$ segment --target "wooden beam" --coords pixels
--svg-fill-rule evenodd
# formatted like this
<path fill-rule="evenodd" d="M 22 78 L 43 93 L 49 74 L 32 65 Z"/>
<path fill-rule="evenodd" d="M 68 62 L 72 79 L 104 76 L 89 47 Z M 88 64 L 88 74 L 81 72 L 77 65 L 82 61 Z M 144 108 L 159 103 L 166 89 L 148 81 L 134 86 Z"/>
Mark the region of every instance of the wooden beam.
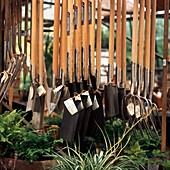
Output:
<path fill-rule="evenodd" d="M 168 33 L 169 17 L 169 0 L 164 0 L 164 11 L 165 9 L 164 18 L 164 44 L 163 61 L 163 88 L 162 105 L 162 130 L 161 147 L 161 152 L 166 152 L 166 125 L 167 121 L 166 123 L 167 106 L 167 73 L 168 65 L 167 61 L 168 57 Z"/>

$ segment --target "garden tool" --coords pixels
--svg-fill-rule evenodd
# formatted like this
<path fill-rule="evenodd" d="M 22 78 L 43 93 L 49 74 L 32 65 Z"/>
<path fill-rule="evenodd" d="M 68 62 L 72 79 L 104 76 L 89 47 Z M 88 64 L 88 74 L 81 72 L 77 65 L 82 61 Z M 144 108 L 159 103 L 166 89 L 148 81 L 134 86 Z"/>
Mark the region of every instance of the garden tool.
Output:
<path fill-rule="evenodd" d="M 35 0 L 36 1 L 32 1 L 32 17 L 31 24 L 32 22 L 31 31 L 31 56 L 30 73 L 30 86 L 28 100 L 27 104 L 26 111 L 33 111 L 35 102 L 35 98 L 36 94 L 37 85 L 35 81 L 35 66 L 36 64 L 35 59 L 37 54 L 36 51 L 37 44 L 36 41 L 36 36 L 37 32 L 36 25 L 36 19 L 37 15 L 36 11 L 37 1 Z"/>
<path fill-rule="evenodd" d="M 122 29 L 121 42 L 121 79 L 120 86 L 118 88 L 118 92 L 119 108 L 119 113 L 121 113 L 121 105 L 123 97 L 126 95 L 126 0 L 122 0 L 122 26 L 121 31 Z M 120 51 L 120 48 L 118 44 L 117 45 Z M 118 117 L 121 117 L 121 114 L 119 114 Z M 117 21 L 119 18 L 121 17 L 117 17 Z M 124 107 L 123 107 L 124 109 L 126 108 Z M 120 36 L 119 34 L 118 36 Z M 117 55 L 117 52 L 116 53 Z"/>
<path fill-rule="evenodd" d="M 95 1 L 89 1 L 83 0 L 82 3 L 82 10 L 86 13 L 82 16 L 84 16 L 84 21 L 82 22 L 82 71 L 83 83 L 83 87 L 85 91 L 81 96 L 82 98 L 83 104 L 85 108 L 80 135 L 80 136 L 83 141 L 86 135 L 90 117 L 92 109 L 92 104 L 93 98 L 94 96 L 90 86 L 89 81 L 93 76 L 92 71 L 92 57 L 94 60 L 94 53 L 93 49 L 94 41 L 93 36 L 95 35 L 92 35 L 95 23 Z M 85 63 L 85 67 L 83 64 L 83 63 Z"/>
<path fill-rule="evenodd" d="M 39 3 L 39 25 L 38 23 L 39 28 L 37 28 L 39 35 L 39 52 L 37 58 L 38 56 L 39 62 L 38 79 L 35 99 L 35 103 L 33 112 L 32 123 L 34 129 L 38 130 L 42 129 L 43 126 L 44 112 L 45 96 L 46 92 L 43 86 L 43 56 L 44 58 L 43 49 L 43 0 L 40 0 Z"/>
<path fill-rule="evenodd" d="M 153 113 L 153 118 L 155 118 L 154 114 L 155 114 L 156 111 L 156 115 L 158 120 L 159 128 L 161 128 L 162 127 L 160 117 L 158 111 L 157 105 L 154 103 L 152 103 L 152 99 L 154 87 L 154 80 L 155 64 L 155 32 L 156 16 L 156 2 L 157 1 L 153 0 L 151 2 L 151 10 L 152 8 L 151 15 L 151 32 L 150 47 L 151 45 L 150 54 L 150 69 L 149 78 L 150 76 L 149 81 L 149 100 L 148 100 L 150 104 L 151 109 Z M 156 124 L 156 121 L 155 122 Z M 158 125 L 157 126 L 158 128 Z"/>
<path fill-rule="evenodd" d="M 59 73 L 58 75 L 58 67 L 59 51 L 58 52 L 59 46 L 59 29 L 60 15 L 59 17 L 60 11 L 60 1 L 58 0 L 55 1 L 55 6 L 54 25 L 54 29 L 53 50 L 53 56 L 52 73 L 52 80 L 51 87 L 48 87 L 47 92 L 47 106 L 49 114 L 50 116 L 56 107 L 60 98 L 61 94 L 61 90 L 63 86 L 61 84 L 61 77 Z M 56 87 L 57 86 L 59 87 Z"/>
<path fill-rule="evenodd" d="M 151 115 L 150 112 L 151 110 L 150 109 L 149 102 L 146 97 L 148 92 L 148 82 L 149 70 L 150 54 L 150 14 L 151 0 L 147 0 L 149 1 L 146 1 L 146 16 L 145 33 L 145 50 L 144 71 L 144 83 L 143 96 L 142 101 L 143 99 L 144 110 L 146 115 L 150 114 L 149 116 L 149 119 L 158 138 L 159 138 L 159 136 L 154 123 L 152 117 L 152 113 Z"/>
<path fill-rule="evenodd" d="M 144 42 L 143 44 L 144 40 L 144 13 L 145 1 L 140 1 L 140 13 L 139 30 L 139 44 L 138 57 L 137 74 L 137 96 L 138 98 L 141 96 L 142 82 L 141 84 L 142 80 L 142 73 L 141 71 L 143 67 L 143 50 Z M 149 127 L 145 119 L 142 120 L 142 121 L 146 132 L 148 137 L 148 138 L 152 137 L 152 135 L 150 131 Z M 140 102 L 140 111 L 138 115 L 135 116 L 139 118 L 141 117 L 144 117 L 144 111 L 143 104 L 142 106 Z M 141 102 L 140 98 L 139 101 Z M 137 107 L 139 107 L 138 105 Z"/>
<path fill-rule="evenodd" d="M 60 45 L 60 60 L 59 65 L 61 70 L 62 80 L 62 85 L 66 84 L 65 83 L 64 81 L 66 80 L 67 74 L 67 14 L 68 4 L 68 0 L 63 0 L 62 5 L 62 9 L 61 26 L 61 36 L 60 40 L 61 38 Z M 59 98 L 58 107 L 58 111 L 61 112 L 64 108 L 64 101 L 70 97 L 70 95 L 68 87 L 64 86 L 63 86 L 60 99 Z"/>
<path fill-rule="evenodd" d="M 97 130 L 100 132 L 100 130 L 96 127 L 99 126 L 103 131 L 104 127 L 104 121 L 103 104 L 103 97 L 102 92 L 99 91 L 99 88 L 100 78 L 97 77 L 100 77 L 100 73 L 101 59 L 101 26 L 102 18 L 101 20 L 102 10 L 102 4 L 100 0 L 98 0 L 97 18 L 97 29 L 96 52 L 96 89 L 93 90 L 96 90 L 92 93 L 94 93 L 94 98 L 92 108 L 92 110 L 89 122 L 87 133 L 88 136 L 90 136 L 94 137 Z"/>
<path fill-rule="evenodd" d="M 131 63 L 131 86 L 130 93 L 123 97 L 122 102 L 122 117 L 124 117 L 123 120 L 125 120 L 125 109 L 124 111 L 123 106 L 125 104 L 127 110 L 127 114 L 129 118 L 131 125 L 133 125 L 134 121 L 134 120 L 138 120 L 138 118 L 136 115 L 137 110 L 139 112 L 136 108 L 137 108 L 136 103 L 139 103 L 139 107 L 141 106 L 139 98 L 138 98 L 134 95 L 135 83 L 135 71 L 137 59 L 137 42 L 138 24 L 138 0 L 134 0 L 133 18 L 133 24 L 132 41 L 132 46 Z M 142 128 L 140 121 L 138 124 L 138 127 L 140 131 L 142 137 L 144 137 L 143 131 Z M 137 135 L 136 130 L 137 129 L 133 128 L 133 132 L 136 137 Z M 124 122 L 125 128 L 126 126 L 125 121 Z"/>
<path fill-rule="evenodd" d="M 95 64 L 94 52 L 95 44 L 95 11 L 96 13 L 95 6 L 95 0 L 90 0 L 92 1 L 88 1 L 89 9 L 88 7 L 89 11 L 89 72 L 90 80 L 92 84 L 92 86 L 95 90 L 96 88 L 96 82 L 94 66 Z"/>
<path fill-rule="evenodd" d="M 77 124 L 79 116 L 79 112 L 76 106 L 74 99 L 73 95 L 74 97 L 76 91 L 75 78 L 77 76 L 77 72 L 75 70 L 77 70 L 77 61 L 75 61 L 72 63 L 76 62 L 73 68 L 71 68 L 72 66 L 71 60 L 72 54 L 72 44 L 73 46 L 72 37 L 73 29 L 71 24 L 73 20 L 73 12 L 71 8 L 72 8 L 73 1 L 69 1 L 68 5 L 67 20 L 67 63 L 66 61 L 67 67 L 67 78 L 69 90 L 72 97 L 64 101 L 64 110 L 62 124 L 61 128 L 60 137 L 61 138 L 67 143 L 72 147 L 73 145 L 77 127 Z M 74 5 L 75 15 L 76 15 L 78 11 L 77 6 L 76 7 L 76 9 Z M 74 68 L 74 72 L 73 74 L 72 72 L 72 77 L 69 77 L 70 73 L 70 70 L 73 71 Z M 76 17 L 75 19 L 75 23 L 78 21 Z M 70 68 L 70 64 L 71 62 L 71 66 Z M 74 3 L 76 4 L 76 2 Z M 74 73 L 76 72 L 76 74 Z"/>
<path fill-rule="evenodd" d="M 16 16 L 18 17 L 17 20 L 18 24 L 17 22 L 18 30 L 18 45 L 20 53 L 18 56 L 16 63 L 15 72 L 14 70 L 13 74 L 12 83 L 14 80 L 14 85 L 15 83 L 18 78 L 18 77 L 20 74 L 23 64 L 23 63 L 25 59 L 25 55 L 22 51 L 21 38 L 21 32 L 22 16 L 22 7 L 21 0 L 17 0 L 16 3 L 17 1 L 16 5 L 17 3 L 17 11 L 18 15 Z"/>
<path fill-rule="evenodd" d="M 113 39 L 111 40 L 109 40 L 109 56 L 108 73 L 108 82 L 106 86 L 105 84 L 105 108 L 106 118 L 112 118 L 117 115 L 119 114 L 118 96 L 117 80 L 116 79 L 116 84 L 113 83 L 111 79 L 112 69 L 113 69 L 114 53 L 114 42 L 113 44 L 114 39 L 114 22 L 112 21 L 114 17 L 115 11 L 115 1 L 114 1 L 112 2 L 111 3 L 111 15 L 113 18 L 111 19 L 110 20 L 111 28 L 110 28 L 109 33 L 110 31 L 109 39 Z M 120 35 L 121 23 L 120 16 L 118 20 L 117 18 L 117 33 L 119 28 L 119 37 L 116 36 L 116 42 L 121 42 L 120 39 Z M 116 12 L 120 14 L 121 10 L 120 1 L 118 1 L 119 7 Z M 120 64 L 120 57 L 118 61 L 118 55 L 121 55 L 116 53 L 117 57 L 117 58 L 116 62 Z M 119 71 L 117 66 L 116 73 L 117 78 L 119 77 Z M 119 47 L 121 47 L 121 44 L 119 44 Z M 116 47 L 118 50 L 117 44 Z M 119 49 L 119 53 L 121 52 Z M 113 28 L 112 31 L 111 29 L 112 28 Z M 118 52 L 117 50 L 116 52 Z"/>
<path fill-rule="evenodd" d="M 4 97 L 10 86 L 10 84 L 12 80 L 13 72 L 15 70 L 16 64 L 15 59 L 16 58 L 12 57 L 11 50 L 11 43 L 10 45 L 11 39 L 11 31 L 10 27 L 11 19 L 10 12 L 7 11 L 10 11 L 11 7 L 10 1 L 9 0 L 5 2 L 5 18 L 6 22 L 5 29 L 4 42 L 5 40 L 4 44 L 5 50 L 4 48 L 4 53 L 5 55 L 3 56 L 7 57 L 7 53 L 9 55 L 9 59 L 10 59 L 6 68 L 7 70 L 5 71 L 4 69 L 3 75 L 1 79 L 0 96 L 0 104 L 1 102 Z"/>
<path fill-rule="evenodd" d="M 67 67 L 68 71 L 67 73 L 68 85 L 71 96 L 74 96 L 74 102 L 78 110 L 78 114 L 77 125 L 75 135 L 75 136 L 77 140 L 79 133 L 80 135 L 81 124 L 82 126 L 82 120 L 84 113 L 84 107 L 81 98 L 80 94 L 77 94 L 82 92 L 83 88 L 81 73 L 81 28 L 81 1 L 75 1 L 74 6 L 74 44 L 72 40 L 73 34 L 73 28 L 71 24 L 72 22 L 73 24 L 73 11 L 72 7 L 73 5 L 73 1 L 69 1 L 68 8 L 68 12 L 69 16 L 66 18 L 68 19 L 67 23 L 69 24 L 67 30 Z M 70 78 L 69 74 L 70 75 L 70 70 L 74 72 Z M 73 57 L 74 55 L 74 67 L 72 61 Z M 76 119 L 74 119 L 74 122 L 76 122 Z M 75 83 L 71 83 L 73 82 L 73 79 Z M 72 47 L 73 45 L 73 49 L 72 51 Z M 70 80 L 71 77 L 71 81 Z"/>
<path fill-rule="evenodd" d="M 88 34 L 89 28 L 88 30 L 89 15 L 89 11 L 88 0 L 82 0 L 82 23 L 81 21 L 82 29 L 81 27 L 82 31 L 81 30 L 82 34 L 82 40 L 81 55 L 82 67 L 81 65 L 82 70 L 81 68 L 82 74 L 81 72 L 83 83 L 83 88 L 84 90 L 88 90 L 88 81 L 87 83 L 88 77 L 88 73 L 89 57 L 89 50 L 88 41 L 89 37 L 87 36 Z"/>

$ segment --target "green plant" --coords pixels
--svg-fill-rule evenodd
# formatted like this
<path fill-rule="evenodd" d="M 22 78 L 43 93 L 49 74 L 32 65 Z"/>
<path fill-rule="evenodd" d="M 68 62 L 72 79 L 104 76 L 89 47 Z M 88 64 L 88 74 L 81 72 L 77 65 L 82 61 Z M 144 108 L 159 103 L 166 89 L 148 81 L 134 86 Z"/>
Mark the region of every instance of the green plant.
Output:
<path fill-rule="evenodd" d="M 59 117 L 45 117 L 45 122 L 49 125 L 59 125 L 57 126 L 61 127 L 62 121 L 62 120 L 61 116 L 57 116 Z"/>
<path fill-rule="evenodd" d="M 18 156 L 18 158 L 27 160 L 27 162 L 41 159 L 43 154 L 46 152 L 50 152 L 56 148 L 58 142 L 62 142 L 62 138 L 61 140 L 55 140 L 52 136 L 51 131 L 55 131 L 57 129 L 52 129 L 43 135 L 37 135 L 36 131 L 32 131 L 27 125 L 22 126 L 22 120 L 25 118 L 19 119 L 20 115 L 24 113 L 24 112 L 14 110 L 16 111 L 10 112 L 5 112 L 4 114 L 0 115 L 0 146 L 4 147 L 4 152 L 0 155 L 6 157 L 13 156 L 17 150 Z"/>
<path fill-rule="evenodd" d="M 55 152 L 51 155 L 45 155 L 48 157 L 52 157 L 56 159 L 58 165 L 53 168 L 54 169 L 65 169 L 72 170 L 76 169 L 89 170 L 95 170 L 99 169 L 99 170 L 118 169 L 140 169 L 141 166 L 133 161 L 127 156 L 121 156 L 115 157 L 115 151 L 110 152 L 112 153 L 105 154 L 103 151 L 97 154 L 91 154 L 90 152 L 86 153 L 83 153 L 79 152 L 75 147 L 75 150 L 67 146 L 67 147 L 63 149 L 67 149 L 68 155 L 69 156 L 62 156 L 59 154 Z"/>
<path fill-rule="evenodd" d="M 21 127 L 20 127 L 22 123 L 22 120 L 25 118 L 19 119 L 20 115 L 24 113 L 25 112 L 19 111 L 18 112 L 15 110 L 11 112 L 7 111 L 4 114 L 0 115 L 0 146 L 4 146 L 8 144 L 13 145 L 17 139 L 18 134 L 22 133 L 21 132 Z"/>

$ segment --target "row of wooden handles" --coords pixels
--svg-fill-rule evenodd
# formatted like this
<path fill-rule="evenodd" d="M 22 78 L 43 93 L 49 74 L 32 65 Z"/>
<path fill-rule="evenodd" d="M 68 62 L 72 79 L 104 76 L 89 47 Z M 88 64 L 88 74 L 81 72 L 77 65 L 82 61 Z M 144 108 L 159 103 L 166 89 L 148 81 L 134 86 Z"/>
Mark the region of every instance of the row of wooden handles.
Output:
<path fill-rule="evenodd" d="M 80 80 L 82 65 L 81 66 L 82 60 L 81 53 L 83 48 L 85 56 L 85 79 L 89 78 L 88 77 L 89 53 L 89 45 L 91 45 L 92 65 L 92 73 L 94 76 L 95 72 L 94 68 L 95 63 L 94 58 L 95 36 L 95 0 L 87 1 L 89 0 L 74 0 L 74 14 L 73 11 L 73 0 L 62 0 L 62 7 L 61 30 L 60 44 L 59 40 L 60 12 L 60 0 L 55 0 L 54 30 L 53 51 L 53 70 L 56 77 L 60 66 L 63 70 L 65 75 L 67 75 L 67 53 L 69 53 L 70 59 L 70 81 L 72 81 L 72 72 L 74 72 L 74 62 L 75 64 L 74 57 L 77 49 L 78 55 L 78 80 Z M 156 18 L 155 20 L 156 10 L 156 0 L 152 0 L 152 7 L 151 4 L 151 0 L 147 0 L 146 3 L 146 13 L 145 36 L 145 54 L 144 66 L 154 72 L 155 64 L 155 26 Z M 116 66 L 124 71 L 124 81 L 126 81 L 126 0 L 117 1 L 117 12 L 116 35 Z M 43 59 L 42 61 L 43 53 L 43 1 L 41 0 L 39 2 L 39 40 L 37 40 L 37 6 L 37 0 L 32 1 L 32 18 L 31 51 L 31 64 L 36 67 L 36 63 L 37 53 L 39 54 L 39 70 L 40 78 L 43 73 Z M 138 37 L 138 0 L 134 0 L 133 21 L 132 44 L 132 53 L 131 58 L 133 62 L 137 63 L 137 50 L 138 49 L 138 64 L 143 66 L 144 26 L 144 13 L 145 1 L 140 1 L 139 40 L 139 49 L 137 47 Z M 112 69 L 113 67 L 114 59 L 114 41 L 115 9 L 115 0 L 110 0 L 110 20 L 109 43 L 109 63 Z M 96 67 L 100 73 L 101 59 L 101 11 L 102 9 L 100 0 L 98 0 L 97 40 L 96 43 Z M 37 52 L 36 46 L 39 42 L 39 52 Z M 89 16 L 89 8 L 91 8 L 92 12 Z M 121 17 L 121 4 L 122 6 L 122 20 Z M 89 23 L 89 18 L 91 16 L 91 23 Z M 112 70 L 111 75 L 113 78 L 113 69 Z M 83 16 L 81 10 L 84 10 Z M 151 15 L 151 24 L 150 21 L 150 13 Z M 152 8 L 152 12 L 150 12 L 151 6 Z M 82 16 L 84 20 L 82 24 Z M 69 35 L 68 32 L 68 26 L 69 28 Z M 72 22 L 74 17 L 74 23 Z M 100 75 L 99 73 L 99 81 L 100 79 Z M 60 56 L 59 53 L 59 48 L 60 50 Z M 34 73 L 35 76 L 35 70 Z"/>

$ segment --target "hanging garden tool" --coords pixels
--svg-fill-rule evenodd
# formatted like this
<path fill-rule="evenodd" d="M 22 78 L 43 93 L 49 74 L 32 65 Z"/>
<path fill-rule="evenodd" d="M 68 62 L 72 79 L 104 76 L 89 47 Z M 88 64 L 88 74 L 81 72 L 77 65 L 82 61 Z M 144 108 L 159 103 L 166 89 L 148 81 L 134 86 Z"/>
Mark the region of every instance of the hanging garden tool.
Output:
<path fill-rule="evenodd" d="M 32 15 L 31 26 L 31 56 L 30 73 L 30 86 L 28 100 L 27 104 L 26 111 L 33 111 L 35 102 L 36 90 L 37 89 L 35 81 L 35 68 L 36 62 L 35 62 L 37 46 L 36 41 L 36 35 L 37 33 L 36 24 L 37 20 L 36 22 L 37 15 L 36 17 L 37 13 L 36 12 L 37 0 L 33 0 L 35 1 L 32 1 L 32 13 L 31 17 Z"/>
<path fill-rule="evenodd" d="M 154 116 L 155 112 L 158 120 L 158 123 L 157 128 L 159 124 L 159 128 L 163 127 L 161 125 L 160 115 L 159 117 L 159 115 L 157 105 L 154 103 L 152 103 L 152 99 L 154 87 L 154 80 L 155 64 L 155 33 L 156 17 L 156 0 L 152 0 L 151 3 L 151 32 L 150 47 L 151 47 L 150 52 L 150 71 L 149 76 L 150 74 L 149 79 L 149 100 L 148 100 L 152 111 Z M 155 118 L 155 116 L 152 117 Z"/>
<path fill-rule="evenodd" d="M 111 79 L 112 70 L 113 70 L 114 52 L 114 21 L 111 21 L 112 20 L 114 20 L 115 8 L 115 0 L 111 1 L 111 16 L 114 17 L 110 19 L 110 25 L 111 26 L 109 30 L 109 56 L 108 73 L 108 82 L 106 86 L 105 84 L 105 108 L 106 118 L 112 118 L 117 115 L 119 114 L 118 96 L 118 93 L 117 84 L 114 84 Z M 117 11 L 117 13 L 119 13 L 120 15 L 121 9 L 121 2 L 119 1 L 116 3 L 119 4 Z M 117 20 L 117 26 L 119 26 L 119 31 L 120 32 L 121 27 L 121 19 Z M 121 42 L 121 37 L 117 37 L 116 35 L 116 39 L 119 39 L 120 42 L 119 43 Z M 118 57 L 116 61 L 117 61 L 120 65 L 120 57 L 118 62 Z M 119 73 L 119 70 L 117 70 L 116 74 Z M 119 44 L 120 46 L 121 48 L 121 44 Z M 120 55 L 119 53 L 117 56 Z M 118 74 L 117 77 L 119 77 Z M 119 33 L 119 35 L 121 34 Z M 119 52 L 121 52 L 120 50 Z M 118 32 L 118 29 L 117 30 Z M 118 43 L 118 40 L 117 41 Z"/>
<path fill-rule="evenodd" d="M 5 26 L 4 43 L 4 61 L 8 62 L 7 61 L 8 54 L 9 56 L 9 60 L 8 65 L 6 62 L 5 64 L 5 68 L 8 70 L 4 70 L 1 77 L 0 96 L 0 104 L 3 99 L 13 80 L 12 79 L 14 75 L 13 74 L 13 73 L 16 69 L 16 61 L 14 57 L 12 57 L 11 50 L 11 31 L 10 27 L 11 21 L 11 16 L 9 11 L 11 10 L 11 4 L 9 0 L 5 1 L 5 18 L 6 22 Z"/>
<path fill-rule="evenodd" d="M 143 54 L 144 38 L 144 13 L 145 1 L 140 1 L 140 12 L 139 29 L 139 44 L 138 57 L 137 74 L 137 93 L 136 97 L 138 97 L 139 102 L 140 100 L 140 112 L 136 113 L 136 117 L 141 118 L 139 117 L 144 117 L 144 114 L 143 105 L 141 105 L 141 100 L 139 98 L 141 96 L 142 82 L 141 84 L 142 80 L 142 78 L 141 74 L 142 76 L 143 62 Z M 148 138 L 152 137 L 152 135 L 150 131 L 149 127 L 145 119 L 142 120 L 142 121 L 146 132 L 148 137 Z M 139 106 L 135 106 L 138 107 L 139 107 Z"/>
<path fill-rule="evenodd" d="M 148 115 L 149 113 L 149 119 L 158 138 L 159 138 L 159 136 L 154 123 L 152 116 L 152 114 L 150 114 L 150 108 L 148 99 L 146 98 L 148 91 L 148 85 L 149 87 L 148 80 L 149 72 L 150 56 L 150 14 L 151 0 L 147 0 L 149 1 L 146 1 L 146 16 L 145 33 L 145 49 L 144 66 L 144 82 L 143 97 L 142 97 L 144 108 L 145 115 Z"/>
<path fill-rule="evenodd" d="M 121 105 L 123 97 L 126 95 L 126 0 L 122 0 L 122 26 L 121 31 L 122 29 L 121 42 L 121 80 L 120 85 L 118 89 L 118 93 L 119 105 L 119 113 L 121 113 Z M 120 114 L 117 116 L 120 117 Z M 125 109 L 125 107 L 122 108 Z"/>
<path fill-rule="evenodd" d="M 137 42 L 138 24 L 138 0 L 134 0 L 133 18 L 133 24 L 132 41 L 132 46 L 131 63 L 131 86 L 130 93 L 125 96 L 124 97 L 122 102 L 122 106 L 123 108 L 124 103 L 127 108 L 127 113 L 129 120 L 131 124 L 132 125 L 133 125 L 135 120 L 138 120 L 137 113 L 135 112 L 140 112 L 140 109 L 137 109 L 137 105 L 136 107 L 137 102 L 141 103 L 138 98 L 134 95 L 135 86 L 135 82 L 136 74 L 135 72 L 137 59 Z M 138 127 L 140 131 L 142 137 L 144 137 L 144 134 L 142 128 L 141 122 L 139 122 L 138 125 Z M 137 129 L 133 128 L 133 132 L 136 137 L 137 135 L 136 130 Z M 122 109 L 122 117 L 125 117 L 125 112 L 123 112 L 124 110 Z M 125 120 L 124 123 L 125 127 L 126 126 L 125 124 Z M 141 104 L 140 107 L 138 104 L 139 108 L 140 108 Z"/>
<path fill-rule="evenodd" d="M 68 4 L 68 0 L 63 0 L 62 5 L 62 10 L 61 23 L 61 27 L 60 48 L 60 55 L 59 64 L 60 68 L 58 68 L 62 71 L 58 71 L 61 73 L 61 84 L 59 85 L 63 85 L 62 92 L 61 91 L 61 96 L 58 103 L 58 112 L 62 112 L 64 108 L 64 101 L 70 97 L 70 95 L 68 87 L 64 86 L 66 78 L 67 78 L 67 14 Z"/>
<path fill-rule="evenodd" d="M 61 90 L 63 86 L 62 84 L 61 86 L 61 78 L 58 77 L 62 77 L 58 74 L 59 54 L 59 35 L 60 17 L 60 0 L 55 0 L 54 20 L 54 31 L 53 48 L 53 53 L 52 70 L 52 74 L 51 85 L 48 85 L 52 87 L 48 87 L 47 92 L 47 106 L 49 114 L 50 116 L 56 107 L 60 98 L 61 94 Z M 59 87 L 56 87 L 57 86 Z"/>
<path fill-rule="evenodd" d="M 76 106 L 74 102 L 73 98 L 70 98 L 64 101 L 64 110 L 62 123 L 61 128 L 60 139 L 61 137 L 64 141 L 65 142 L 69 144 L 69 146 L 73 146 L 75 134 L 77 126 L 78 116 L 79 116 L 77 107 Z M 73 3 L 71 0 L 68 4 L 68 0 L 64 0 L 62 4 L 62 9 L 63 27 L 65 26 L 64 23 L 67 23 L 69 20 L 70 19 L 70 22 L 73 18 L 73 13 L 71 13 L 70 9 L 71 7 Z M 70 49 L 72 42 L 68 48 L 67 45 L 67 38 L 65 44 L 62 44 L 66 46 L 66 52 L 67 52 L 64 56 L 66 60 L 65 67 L 66 67 L 66 71 L 65 73 L 68 80 L 68 76 L 70 68 L 70 63 L 67 68 L 66 64 L 69 63 L 69 57 L 68 52 L 72 51 L 71 49 Z M 67 33 L 68 27 L 66 27 L 66 39 L 68 34 Z M 68 18 L 67 16 L 69 10 L 70 14 L 70 18 Z M 71 29 L 70 29 L 69 33 L 72 34 Z M 70 37 L 69 36 L 68 41 L 70 40 L 71 41 Z M 69 4 L 70 5 L 69 7 L 66 5 Z M 67 6 L 68 8 L 68 10 L 67 11 Z M 65 12 L 64 10 L 65 8 Z M 62 35 L 63 37 L 63 34 Z M 60 54 L 61 56 L 61 53 Z M 74 78 L 74 75 L 73 76 Z"/>
<path fill-rule="evenodd" d="M 101 26 L 102 18 L 101 20 L 102 14 L 102 5 L 101 0 L 98 0 L 97 18 L 97 27 L 96 52 L 96 89 L 94 89 L 94 98 L 92 108 L 92 110 L 89 122 L 87 133 L 88 136 L 90 136 L 94 137 L 98 129 L 98 132 L 100 132 L 99 128 L 96 126 L 99 126 L 103 131 L 104 127 L 104 121 L 103 104 L 103 97 L 102 92 L 99 91 L 100 78 L 101 54 Z"/>
<path fill-rule="evenodd" d="M 38 26 L 39 40 L 39 48 L 38 46 L 39 51 L 38 56 L 37 55 L 38 59 L 39 66 L 37 71 L 38 73 L 38 77 L 37 88 L 35 94 L 35 103 L 33 113 L 32 122 L 33 128 L 39 130 L 40 128 L 41 130 L 43 126 L 44 114 L 44 108 L 45 96 L 46 92 L 43 86 L 43 56 L 44 58 L 43 49 L 43 0 L 40 0 L 39 3 L 39 22 Z"/>
<path fill-rule="evenodd" d="M 90 81 L 93 79 L 91 79 L 94 75 L 92 69 L 95 67 L 91 66 L 94 64 L 94 38 L 95 34 L 92 33 L 94 33 L 95 25 L 95 2 L 94 0 L 90 1 L 84 1 L 86 0 L 82 1 L 84 2 L 85 14 L 84 24 L 82 27 L 82 51 L 84 48 L 84 60 L 85 66 L 82 66 L 82 69 L 85 70 L 85 78 L 83 81 L 83 85 L 85 92 L 81 95 L 84 107 L 85 107 L 85 112 L 83 118 L 81 131 L 80 136 L 83 141 L 86 135 L 90 117 L 92 108 L 93 94 L 93 93 L 91 90 L 92 86 L 91 88 Z M 83 56 L 83 51 L 82 54 Z"/>

